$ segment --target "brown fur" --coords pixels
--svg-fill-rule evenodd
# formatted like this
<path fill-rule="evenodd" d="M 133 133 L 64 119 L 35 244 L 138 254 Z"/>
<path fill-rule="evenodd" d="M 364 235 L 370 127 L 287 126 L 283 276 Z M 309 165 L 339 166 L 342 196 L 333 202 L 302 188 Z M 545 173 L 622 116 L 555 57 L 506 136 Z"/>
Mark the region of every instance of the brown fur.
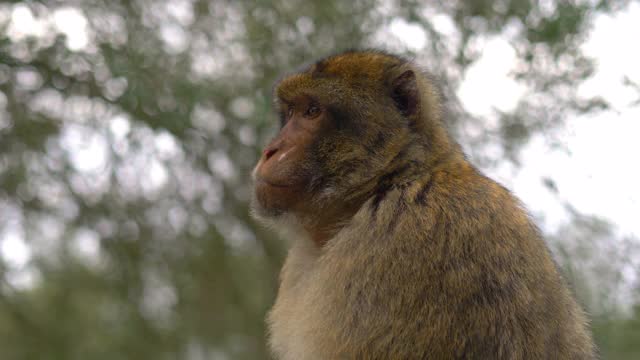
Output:
<path fill-rule="evenodd" d="M 347 52 L 320 61 L 302 72 L 285 78 L 276 87 L 277 98 L 284 100 L 306 95 L 325 105 L 337 128 L 322 133 L 303 155 L 309 182 L 303 193 L 306 203 L 305 211 L 293 209 L 266 215 L 258 201 L 255 211 L 279 227 L 287 227 L 296 238 L 282 271 L 278 299 L 268 317 L 271 348 L 278 359 L 305 359 L 595 359 L 594 348 L 584 316 L 560 276 L 542 237 L 518 201 L 504 188 L 482 174 L 467 162 L 456 143 L 449 137 L 443 126 L 439 99 L 430 81 L 405 59 L 375 51 Z M 323 233 L 320 240 L 314 235 L 319 223 L 333 230 Z"/>

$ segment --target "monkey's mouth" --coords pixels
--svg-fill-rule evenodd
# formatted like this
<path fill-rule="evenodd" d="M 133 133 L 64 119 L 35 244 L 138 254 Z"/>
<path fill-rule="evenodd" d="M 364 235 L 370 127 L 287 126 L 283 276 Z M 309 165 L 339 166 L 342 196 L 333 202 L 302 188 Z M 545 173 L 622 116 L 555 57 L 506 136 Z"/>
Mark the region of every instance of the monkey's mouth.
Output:
<path fill-rule="evenodd" d="M 293 186 L 294 185 L 289 184 L 285 184 L 271 181 L 262 177 L 256 177 L 256 183 L 259 185 L 266 185 L 272 187 L 281 188 L 285 188 Z"/>

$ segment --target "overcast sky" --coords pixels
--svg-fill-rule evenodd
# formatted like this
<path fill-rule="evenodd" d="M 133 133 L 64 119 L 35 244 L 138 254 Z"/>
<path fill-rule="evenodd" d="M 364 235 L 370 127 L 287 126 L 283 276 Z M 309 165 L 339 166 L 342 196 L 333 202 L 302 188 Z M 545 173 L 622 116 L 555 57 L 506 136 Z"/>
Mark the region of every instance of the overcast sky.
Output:
<path fill-rule="evenodd" d="M 599 15 L 596 19 L 594 28 L 584 46 L 585 53 L 597 60 L 597 74 L 578 89 L 579 94 L 586 96 L 599 95 L 612 103 L 614 109 L 592 116 L 584 116 L 567 119 L 566 127 L 561 130 L 560 139 L 565 143 L 569 153 L 550 149 L 541 137 L 534 138 L 524 151 L 522 159 L 523 167 L 515 175 L 501 169 L 496 169 L 492 175 L 510 188 L 537 214 L 544 214 L 546 227 L 551 230 L 567 221 L 566 214 L 558 200 L 542 185 L 541 178 L 547 176 L 555 180 L 561 200 L 570 202 L 579 212 L 602 216 L 618 226 L 620 233 L 640 237 L 640 115 L 640 105 L 632 105 L 640 96 L 637 91 L 623 84 L 624 75 L 640 84 L 640 48 L 637 44 L 640 33 L 640 4 L 632 3 L 628 11 L 612 16 Z M 458 92 L 465 107 L 473 113 L 485 116 L 490 115 L 494 106 L 504 111 L 514 106 L 522 91 L 519 85 L 508 76 L 513 67 L 515 53 L 505 39 L 495 39 L 488 42 L 481 59 L 472 66 Z M 488 92 L 484 86 L 488 83 L 492 83 L 492 91 Z"/>

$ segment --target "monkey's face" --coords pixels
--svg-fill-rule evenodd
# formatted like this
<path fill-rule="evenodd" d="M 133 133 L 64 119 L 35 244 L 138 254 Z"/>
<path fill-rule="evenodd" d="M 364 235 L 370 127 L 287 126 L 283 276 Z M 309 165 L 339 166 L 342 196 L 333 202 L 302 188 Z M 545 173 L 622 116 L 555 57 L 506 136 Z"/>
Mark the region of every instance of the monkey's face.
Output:
<path fill-rule="evenodd" d="M 281 129 L 277 136 L 266 146 L 258 163 L 253 172 L 255 183 L 255 197 L 257 209 L 264 215 L 276 215 L 289 211 L 301 211 L 309 205 L 307 201 L 311 200 L 312 182 L 317 177 L 319 169 L 315 168 L 314 153 L 320 138 L 330 130 L 330 122 L 322 105 L 316 100 L 308 96 L 300 96 L 289 100 L 282 100 L 278 102 L 279 112 L 281 123 Z"/>
<path fill-rule="evenodd" d="M 328 211 L 340 211 L 345 208 L 357 206 L 356 202 L 366 197 L 366 190 L 375 187 L 377 178 L 382 176 L 409 139 L 408 109 L 413 110 L 415 99 L 414 93 L 406 90 L 415 88 L 413 72 L 384 71 L 394 66 L 385 63 L 386 59 L 375 55 L 374 61 L 363 59 L 327 59 L 328 64 L 318 63 L 306 71 L 284 78 L 275 88 L 275 105 L 280 115 L 281 129 L 277 136 L 267 145 L 253 173 L 255 182 L 254 207 L 259 215 L 270 217 L 288 213 L 299 215 L 323 216 Z M 365 70 L 359 64 L 364 61 L 370 68 Z"/>

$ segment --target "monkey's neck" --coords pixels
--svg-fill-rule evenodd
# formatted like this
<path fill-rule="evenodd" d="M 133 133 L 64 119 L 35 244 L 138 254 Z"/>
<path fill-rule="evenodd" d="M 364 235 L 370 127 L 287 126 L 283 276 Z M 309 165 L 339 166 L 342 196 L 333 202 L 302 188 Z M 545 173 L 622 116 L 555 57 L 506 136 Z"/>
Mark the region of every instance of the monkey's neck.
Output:
<path fill-rule="evenodd" d="M 344 203 L 345 205 L 338 207 L 320 209 L 322 216 L 318 216 L 316 211 L 312 214 L 308 214 L 302 222 L 302 226 L 315 245 L 319 247 L 323 247 L 343 228 L 349 223 L 367 199 L 364 193 L 360 195 L 352 197 Z"/>
<path fill-rule="evenodd" d="M 337 232 L 338 231 L 323 229 L 306 229 L 312 242 L 319 247 L 324 247 L 329 240 L 334 237 Z"/>
<path fill-rule="evenodd" d="M 344 225 L 344 223 L 339 220 L 333 221 L 323 221 L 322 223 L 316 222 L 309 222 L 303 225 L 303 227 L 307 233 L 312 242 L 317 246 L 321 248 L 325 246 L 329 241 L 332 238 L 337 234 Z"/>
<path fill-rule="evenodd" d="M 425 176 L 429 176 L 440 168 L 464 161 L 462 153 L 456 143 L 447 138 L 443 143 L 432 143 L 426 146 L 423 141 L 416 141 L 409 143 L 388 162 L 386 167 L 379 176 L 375 176 L 351 191 L 343 197 L 339 207 L 330 207 L 321 209 L 322 216 L 318 216 L 318 208 L 304 216 L 303 227 L 312 241 L 319 247 L 325 246 L 343 227 L 347 225 L 364 204 L 373 197 L 383 197 L 382 194 L 395 187 L 406 185 Z"/>

